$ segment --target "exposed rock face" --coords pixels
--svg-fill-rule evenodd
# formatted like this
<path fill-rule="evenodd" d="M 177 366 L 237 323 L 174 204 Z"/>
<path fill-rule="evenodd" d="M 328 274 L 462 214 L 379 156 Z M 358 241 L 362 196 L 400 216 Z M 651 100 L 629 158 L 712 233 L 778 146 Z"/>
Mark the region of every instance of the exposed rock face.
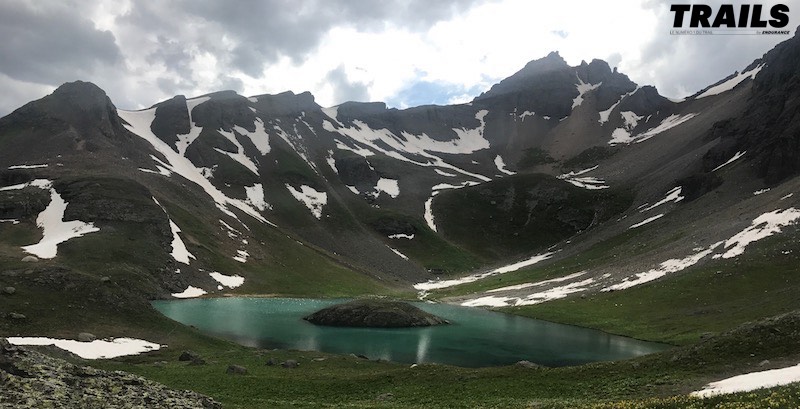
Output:
<path fill-rule="evenodd" d="M 450 323 L 443 319 L 428 313 L 408 303 L 396 301 L 374 300 L 357 300 L 336 305 L 321 310 L 303 318 L 312 323 L 319 325 L 333 326 L 390 328 L 413 327 L 438 325 Z"/>
<path fill-rule="evenodd" d="M 21 347 L 11 345 L 4 339 L 0 339 L 0 402 L 2 407 L 27 408 L 58 407 L 136 407 L 159 408 L 222 408 L 221 404 L 196 392 L 171 390 L 160 384 L 122 371 L 109 372 L 89 367 L 82 367 Z"/>

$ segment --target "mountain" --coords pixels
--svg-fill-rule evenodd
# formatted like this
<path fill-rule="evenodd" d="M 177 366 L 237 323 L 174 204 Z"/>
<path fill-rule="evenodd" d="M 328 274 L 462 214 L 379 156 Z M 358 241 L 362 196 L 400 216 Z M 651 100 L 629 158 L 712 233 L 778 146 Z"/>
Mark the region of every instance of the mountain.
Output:
<path fill-rule="evenodd" d="M 179 95 L 139 111 L 119 110 L 99 87 L 82 81 L 65 84 L 44 98 L 29 103 L 0 120 L 0 256 L 3 266 L 2 284 L 52 301 L 51 305 L 13 303 L 13 311 L 42 320 L 2 321 L 0 333 L 65 332 L 62 321 L 74 315 L 65 305 L 106 311 L 83 319 L 83 325 L 111 326 L 107 318 L 136 321 L 137 311 L 150 310 L 146 300 L 222 293 L 341 296 L 435 291 L 433 296 L 473 306 L 528 306 L 559 298 L 612 293 L 679 275 L 700 266 L 755 257 L 785 266 L 797 262 L 798 176 L 800 169 L 800 128 L 797 67 L 800 45 L 797 35 L 738 72 L 682 101 L 667 100 L 652 86 L 638 85 L 600 59 L 570 67 L 556 52 L 533 62 L 466 104 L 390 109 L 383 103 L 350 103 L 321 108 L 310 93 L 244 96 L 228 90 L 192 98 Z M 63 296 L 52 296 L 54 289 L 69 289 Z M 773 287 L 788 285 L 767 276 Z M 33 254 L 39 263 L 22 261 Z"/>

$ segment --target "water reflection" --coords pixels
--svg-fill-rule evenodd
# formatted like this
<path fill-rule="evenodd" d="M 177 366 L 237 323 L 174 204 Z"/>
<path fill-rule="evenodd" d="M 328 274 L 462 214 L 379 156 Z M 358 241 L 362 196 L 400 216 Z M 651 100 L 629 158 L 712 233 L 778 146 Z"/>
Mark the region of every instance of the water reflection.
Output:
<path fill-rule="evenodd" d="M 315 350 L 335 353 L 364 355 L 372 359 L 381 359 L 411 363 L 431 362 L 473 367 L 511 364 L 520 360 L 526 360 L 548 366 L 574 365 L 594 361 L 623 359 L 663 350 L 665 346 L 612 335 L 579 327 L 562 325 L 478 309 L 439 304 L 421 303 L 416 305 L 426 311 L 440 316 L 450 321 L 451 325 L 421 328 L 383 329 L 320 327 L 304 321 L 302 317 L 323 308 L 345 300 L 221 298 L 154 302 L 154 306 L 166 316 L 213 334 L 252 347 Z"/>

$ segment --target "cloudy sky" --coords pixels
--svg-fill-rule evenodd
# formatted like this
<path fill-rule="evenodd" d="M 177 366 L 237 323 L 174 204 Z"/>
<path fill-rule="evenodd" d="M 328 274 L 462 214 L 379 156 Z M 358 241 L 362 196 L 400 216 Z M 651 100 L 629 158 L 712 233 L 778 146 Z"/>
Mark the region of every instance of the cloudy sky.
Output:
<path fill-rule="evenodd" d="M 106 91 L 118 107 L 128 109 L 143 108 L 177 94 L 192 96 L 230 88 L 246 96 L 270 93 L 311 91 L 320 105 L 329 106 L 346 101 L 384 101 L 392 107 L 465 102 L 522 67 L 556 49 L 572 65 L 595 58 L 604 59 L 638 83 L 656 85 L 663 96 L 683 97 L 740 69 L 789 36 L 763 35 L 670 36 L 673 16 L 668 5 L 682 1 L 632 0 L 609 2 L 573 0 L 540 1 L 518 0 L 189 0 L 156 1 L 0 0 L 0 115 L 5 115 L 28 101 L 42 97 L 62 83 L 79 79 L 94 82 Z M 800 21 L 800 7 L 793 7 L 788 28 L 793 34 Z M 776 2 L 760 1 L 748 4 L 763 4 L 766 10 Z M 709 0 L 700 3 L 715 5 L 723 1 Z M 742 1 L 724 1 L 738 6 Z"/>

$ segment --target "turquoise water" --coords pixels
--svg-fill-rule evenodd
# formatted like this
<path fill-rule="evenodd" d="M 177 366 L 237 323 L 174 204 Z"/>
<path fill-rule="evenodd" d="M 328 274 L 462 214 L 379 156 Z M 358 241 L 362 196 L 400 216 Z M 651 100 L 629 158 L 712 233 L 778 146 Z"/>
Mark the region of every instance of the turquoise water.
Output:
<path fill-rule="evenodd" d="M 153 302 L 155 308 L 168 317 L 185 324 L 194 326 L 207 333 L 253 347 L 322 351 L 331 353 L 363 355 L 371 359 L 380 359 L 408 363 L 437 363 L 468 367 L 480 367 L 506 365 L 525 360 L 548 366 L 565 366 L 597 361 L 625 359 L 664 350 L 668 346 L 612 335 L 599 331 L 579 327 L 557 324 L 479 309 L 442 304 L 414 303 L 420 308 L 450 321 L 451 325 L 420 328 L 386 329 L 327 327 L 317 326 L 304 321 L 302 317 L 325 307 L 345 301 L 324 299 L 252 298 L 212 298 Z"/>

